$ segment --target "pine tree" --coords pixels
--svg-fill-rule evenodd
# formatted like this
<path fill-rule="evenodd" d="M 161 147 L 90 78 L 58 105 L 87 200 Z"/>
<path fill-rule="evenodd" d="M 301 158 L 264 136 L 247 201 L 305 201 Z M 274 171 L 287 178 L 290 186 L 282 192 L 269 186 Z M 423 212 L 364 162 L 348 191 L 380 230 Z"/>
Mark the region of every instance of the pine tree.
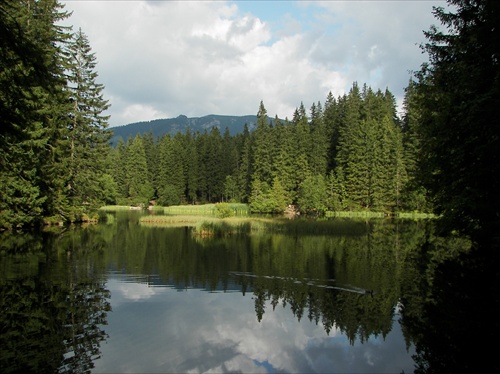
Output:
<path fill-rule="evenodd" d="M 285 199 L 288 205 L 294 202 L 296 186 L 296 178 L 295 161 L 293 158 L 295 145 L 294 140 L 293 128 L 288 120 L 283 123 L 277 119 L 275 122 L 276 145 L 276 154 L 273 166 L 273 182 L 277 178 L 285 192 Z"/>
<path fill-rule="evenodd" d="M 111 133 L 106 130 L 108 126 L 107 121 L 109 117 L 102 114 L 109 108 L 108 101 L 103 98 L 104 85 L 97 83 L 96 60 L 95 54 L 91 52 L 91 48 L 87 37 L 80 28 L 75 34 L 68 48 L 70 63 L 67 74 L 69 95 L 72 109 L 69 115 L 66 138 L 69 140 L 67 165 L 68 169 L 67 186 L 68 194 L 73 206 L 81 206 L 85 204 L 95 207 L 103 201 L 99 182 L 107 172 L 104 167 L 106 155 L 109 150 L 108 143 Z"/>
<path fill-rule="evenodd" d="M 188 127 L 185 138 L 186 156 L 186 184 L 187 182 L 186 191 L 186 197 L 188 202 L 193 203 L 197 200 L 197 194 L 199 182 L 199 175 L 198 170 L 199 166 L 198 159 L 198 152 L 196 148 L 196 140 Z"/>
<path fill-rule="evenodd" d="M 310 125 L 311 131 L 311 144 L 309 161 L 311 173 L 317 175 L 326 175 L 328 164 L 329 136 L 328 138 L 323 116 L 321 103 L 311 105 L 311 121 Z"/>
<path fill-rule="evenodd" d="M 253 155 L 252 152 L 252 137 L 249 131 L 247 123 L 245 124 L 241 142 L 241 150 L 240 154 L 238 167 L 237 172 L 237 180 L 238 190 L 240 194 L 240 202 L 247 202 L 251 192 L 251 177 L 253 173 L 252 164 Z"/>
<path fill-rule="evenodd" d="M 336 166 L 336 160 L 338 149 L 340 123 L 342 118 L 342 108 L 344 107 L 342 104 L 345 98 L 340 97 L 338 101 L 336 101 L 331 92 L 329 92 L 324 106 L 323 119 L 325 130 L 325 134 L 329 143 L 328 148 L 328 170 L 333 170 Z"/>
<path fill-rule="evenodd" d="M 163 137 L 160 147 L 160 175 L 158 189 L 158 199 L 160 204 L 165 205 L 177 205 L 181 203 L 185 197 L 186 179 L 185 150 L 181 133 L 177 133 L 173 138 L 169 135 Z"/>
<path fill-rule="evenodd" d="M 126 166 L 127 164 L 127 147 L 122 137 L 120 137 L 116 146 L 111 152 L 111 174 L 117 185 L 117 197 L 119 201 L 122 201 L 128 197 L 128 187 Z"/>
<path fill-rule="evenodd" d="M 422 109 L 421 127 L 423 172 L 422 177 L 434 198 L 436 212 L 443 215 L 443 228 L 447 231 L 454 230 L 471 235 L 478 240 L 498 238 L 500 215 L 500 200 L 497 195 L 500 188 L 500 131 L 498 111 L 500 107 L 500 27 L 500 2 L 493 0 L 449 0 L 450 12 L 442 8 L 435 8 L 434 14 L 447 30 L 441 31 L 434 26 L 425 34 L 429 42 L 422 48 L 429 54 L 430 63 L 423 66 L 417 77 Z"/>
<path fill-rule="evenodd" d="M 143 142 L 145 151 L 148 168 L 148 181 L 155 191 L 154 196 L 156 199 L 157 187 L 157 180 L 159 168 L 159 159 L 158 144 L 155 140 L 153 136 L 151 129 L 148 133 L 144 134 L 143 138 Z"/>
<path fill-rule="evenodd" d="M 343 180 L 342 182 L 345 188 L 347 197 L 350 201 L 349 206 L 352 208 L 369 207 L 371 204 L 369 190 L 369 161 L 368 150 L 369 146 L 367 142 L 369 135 L 367 132 L 370 128 L 362 118 L 362 100 L 360 91 L 358 85 L 355 83 L 346 98 L 345 107 L 345 117 L 339 129 L 339 138 L 337 156 L 335 161 L 336 165 L 336 169 L 342 170 Z"/>
<path fill-rule="evenodd" d="M 61 188 L 61 174 L 57 164 L 57 144 L 61 139 L 61 130 L 65 124 L 59 119 L 64 118 L 64 108 L 67 98 L 64 93 L 63 58 L 60 47 L 69 36 L 64 28 L 55 25 L 69 16 L 56 1 L 21 1 L 5 0 L 0 5 L 0 119 L 1 123 L 0 144 L 0 226 L 13 228 L 35 224 L 43 215 L 52 214 L 54 202 L 58 202 L 61 208 L 64 200 L 64 192 Z"/>
<path fill-rule="evenodd" d="M 255 130 L 253 148 L 253 171 L 252 180 L 258 180 L 265 183 L 269 186 L 272 182 L 272 145 L 273 141 L 270 136 L 271 130 L 271 126 L 268 119 L 267 112 L 262 101 L 261 101 L 257 115 L 257 125 Z"/>
<path fill-rule="evenodd" d="M 224 151 L 222 145 L 222 138 L 219 129 L 213 126 L 207 139 L 206 150 L 206 171 L 208 179 L 207 188 L 207 197 L 208 201 L 213 202 L 221 201 L 224 191 L 225 172 L 224 168 L 225 164 L 224 160 Z"/>
<path fill-rule="evenodd" d="M 405 90 L 405 96 L 403 106 L 404 112 L 402 120 L 402 133 L 404 166 L 407 173 L 407 181 L 402 192 L 402 199 L 403 209 L 409 211 L 431 211 L 426 197 L 427 191 L 421 182 L 419 166 L 420 165 L 421 147 L 422 140 L 419 131 L 419 126 L 421 119 L 421 115 L 418 103 L 417 95 L 418 95 L 416 83 L 411 79 Z"/>
<path fill-rule="evenodd" d="M 148 177 L 148 171 L 146 157 L 142 138 L 139 133 L 132 141 L 127 143 L 127 150 L 126 175 L 128 187 L 128 199 L 131 204 L 140 204 L 147 205 L 149 200 L 154 193 L 153 187 L 149 184 Z"/>

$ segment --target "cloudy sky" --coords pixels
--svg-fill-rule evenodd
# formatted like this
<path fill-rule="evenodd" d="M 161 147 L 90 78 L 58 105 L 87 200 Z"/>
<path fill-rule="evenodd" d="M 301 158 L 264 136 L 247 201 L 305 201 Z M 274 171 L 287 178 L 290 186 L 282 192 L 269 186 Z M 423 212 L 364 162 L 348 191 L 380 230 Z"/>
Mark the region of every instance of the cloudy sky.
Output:
<path fill-rule="evenodd" d="M 418 45 L 425 41 L 422 30 L 428 30 L 431 24 L 439 24 L 432 14 L 432 6 L 445 6 L 446 2 L 437 0 L 347 1 L 175 1 L 60 0 L 73 15 L 64 22 L 82 30 L 87 35 L 97 59 L 98 82 L 105 85 L 104 95 L 112 105 L 108 112 L 111 126 L 178 116 L 199 117 L 210 114 L 241 115 L 256 114 L 261 99 L 270 116 L 290 117 L 302 101 L 308 109 L 315 101 L 323 104 L 329 91 L 336 97 L 348 91 L 354 81 L 366 83 L 375 89 L 389 88 L 400 103 L 411 72 L 417 70 L 426 59 Z"/>

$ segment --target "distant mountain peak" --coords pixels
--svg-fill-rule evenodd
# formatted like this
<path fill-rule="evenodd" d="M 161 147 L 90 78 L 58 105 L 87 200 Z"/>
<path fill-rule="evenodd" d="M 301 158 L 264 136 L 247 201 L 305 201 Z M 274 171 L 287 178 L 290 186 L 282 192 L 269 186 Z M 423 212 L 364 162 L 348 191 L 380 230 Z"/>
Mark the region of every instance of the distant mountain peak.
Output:
<path fill-rule="evenodd" d="M 256 115 L 233 116 L 229 115 L 218 115 L 212 114 L 201 117 L 190 117 L 182 114 L 175 118 L 159 119 L 137 122 L 108 129 L 114 133 L 110 141 L 115 146 L 121 137 L 126 142 L 130 137 L 134 137 L 139 133 L 142 135 L 151 132 L 154 138 L 160 137 L 166 134 L 174 134 L 178 132 L 185 132 L 188 128 L 194 133 L 207 131 L 216 126 L 222 133 L 227 127 L 231 135 L 239 134 L 243 130 L 246 123 L 251 131 L 255 127 L 257 119 Z"/>

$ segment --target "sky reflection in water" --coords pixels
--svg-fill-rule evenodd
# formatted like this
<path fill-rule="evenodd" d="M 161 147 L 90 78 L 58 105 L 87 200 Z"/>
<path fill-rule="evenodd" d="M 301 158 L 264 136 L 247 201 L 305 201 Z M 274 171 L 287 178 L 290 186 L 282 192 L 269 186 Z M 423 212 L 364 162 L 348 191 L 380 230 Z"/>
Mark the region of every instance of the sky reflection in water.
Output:
<path fill-rule="evenodd" d="M 358 339 L 352 346 L 341 331 L 334 328 L 328 336 L 320 320 L 317 325 L 305 316 L 299 322 L 288 306 L 283 307 L 280 303 L 273 312 L 270 301 L 266 301 L 266 312 L 258 323 L 252 293 L 230 292 L 208 292 L 198 289 L 179 290 L 172 286 L 153 286 L 133 280 L 121 274 L 110 273 L 107 286 L 111 293 L 112 312 L 108 313 L 108 325 L 103 328 L 110 337 L 101 346 L 101 358 L 95 361 L 94 373 L 105 372 L 242 372 L 246 373 L 265 372 L 309 373 L 313 372 L 346 373 L 402 372 L 409 373 L 413 371 L 412 349 L 407 352 L 399 323 L 395 320 L 392 330 L 386 337 L 372 337 L 362 344 Z"/>

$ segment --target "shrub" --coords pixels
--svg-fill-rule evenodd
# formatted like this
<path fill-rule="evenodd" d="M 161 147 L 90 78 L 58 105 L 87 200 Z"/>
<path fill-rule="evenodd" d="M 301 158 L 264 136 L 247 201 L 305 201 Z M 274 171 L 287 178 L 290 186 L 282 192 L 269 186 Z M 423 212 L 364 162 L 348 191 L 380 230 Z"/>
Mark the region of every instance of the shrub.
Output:
<path fill-rule="evenodd" d="M 215 213 L 216 217 L 221 218 L 225 218 L 230 217 L 234 215 L 234 211 L 230 208 L 229 204 L 225 203 L 220 203 L 215 205 Z"/>

